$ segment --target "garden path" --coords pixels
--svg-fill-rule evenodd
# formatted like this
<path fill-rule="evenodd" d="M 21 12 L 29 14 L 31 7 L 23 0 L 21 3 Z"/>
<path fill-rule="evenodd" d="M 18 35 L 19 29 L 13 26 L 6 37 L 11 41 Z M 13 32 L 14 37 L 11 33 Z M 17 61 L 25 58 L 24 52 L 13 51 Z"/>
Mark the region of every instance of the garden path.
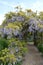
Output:
<path fill-rule="evenodd" d="M 25 59 L 22 65 L 43 65 L 43 57 L 42 57 L 40 52 L 38 50 L 34 45 L 28 45 L 28 52 L 26 54 Z"/>

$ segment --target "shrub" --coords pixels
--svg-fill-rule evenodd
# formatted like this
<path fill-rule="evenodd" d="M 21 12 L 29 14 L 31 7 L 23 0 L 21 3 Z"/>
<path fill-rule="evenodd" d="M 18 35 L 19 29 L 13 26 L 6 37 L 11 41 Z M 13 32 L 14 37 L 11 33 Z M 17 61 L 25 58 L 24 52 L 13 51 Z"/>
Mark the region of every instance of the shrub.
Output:
<path fill-rule="evenodd" d="M 8 41 L 6 39 L 0 38 L 0 51 L 8 47 Z"/>
<path fill-rule="evenodd" d="M 39 43 L 41 44 L 38 44 L 38 47 L 39 51 L 43 53 L 43 44 Z"/>

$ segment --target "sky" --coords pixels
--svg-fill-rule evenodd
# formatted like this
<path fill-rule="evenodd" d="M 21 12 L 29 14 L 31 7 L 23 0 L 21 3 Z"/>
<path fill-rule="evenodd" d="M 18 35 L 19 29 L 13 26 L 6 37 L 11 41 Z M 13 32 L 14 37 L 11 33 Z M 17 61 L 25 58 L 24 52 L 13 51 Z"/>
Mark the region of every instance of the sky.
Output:
<path fill-rule="evenodd" d="M 37 9 L 38 12 L 43 11 L 43 0 L 0 0 L 0 25 L 1 25 L 5 17 L 4 17 L 6 13 L 10 12 L 11 11 L 15 11 L 14 7 L 19 6 L 20 6 L 24 9 L 33 9 L 31 10 L 36 11 Z"/>

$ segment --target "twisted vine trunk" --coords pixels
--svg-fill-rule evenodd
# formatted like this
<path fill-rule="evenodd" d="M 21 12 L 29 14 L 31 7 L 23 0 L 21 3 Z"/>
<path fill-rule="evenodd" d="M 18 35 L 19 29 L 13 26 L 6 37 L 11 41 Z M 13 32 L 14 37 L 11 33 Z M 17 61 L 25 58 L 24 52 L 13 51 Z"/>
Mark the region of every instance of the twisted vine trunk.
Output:
<path fill-rule="evenodd" d="M 35 31 L 34 34 L 34 44 L 36 47 L 38 43 L 37 42 L 37 31 Z"/>

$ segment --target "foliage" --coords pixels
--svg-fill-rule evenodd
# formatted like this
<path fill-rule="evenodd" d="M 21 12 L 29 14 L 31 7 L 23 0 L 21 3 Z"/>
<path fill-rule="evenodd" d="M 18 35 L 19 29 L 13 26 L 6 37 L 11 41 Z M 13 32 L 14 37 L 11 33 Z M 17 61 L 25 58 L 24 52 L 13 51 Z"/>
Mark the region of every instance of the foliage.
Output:
<path fill-rule="evenodd" d="M 8 63 L 11 62 L 9 63 L 16 62 L 16 56 L 15 58 L 14 54 L 10 54 L 9 51 L 10 53 L 9 49 L 5 48 L 4 50 L 0 51 L 0 61 L 4 62 L 4 64 Z"/>
<path fill-rule="evenodd" d="M 43 53 L 43 44 L 41 43 L 37 45 L 39 46 L 38 47 L 39 51 Z"/>
<path fill-rule="evenodd" d="M 25 53 L 27 50 L 27 42 L 31 40 L 32 37 L 35 44 L 36 45 L 38 46 L 39 51 L 43 53 L 43 12 L 40 12 L 39 16 L 38 14 L 37 16 L 37 12 L 33 12 L 31 9 L 27 9 L 27 11 L 22 11 L 22 8 L 17 6 L 17 8 L 16 6 L 17 12 L 10 12 L 5 15 L 5 19 L 0 27 L 0 33 L 1 31 L 0 37 L 1 35 L 0 42 L 0 62 L 1 60 L 0 64 L 2 62 L 6 65 L 8 65 L 8 63 L 12 63 L 10 64 L 14 65 L 16 64 L 13 64 L 13 62 L 17 64 L 16 65 L 21 65 L 21 62 L 20 61 L 24 58 L 22 58 L 25 54 Z M 19 31 L 19 33 L 18 37 L 14 36 L 14 35 L 15 33 L 15 36 L 18 30 Z M 10 39 L 5 38 L 9 36 L 13 36 L 11 37 L 10 38 Z M 23 40 L 20 40 L 20 36 L 22 39 Z M 16 31 L 17 29 L 16 33 L 15 31 L 15 29 Z"/>
<path fill-rule="evenodd" d="M 15 13 L 14 12 L 10 12 L 6 14 L 5 13 L 5 17 L 9 19 L 13 17 L 11 16 L 15 16 Z"/>
<path fill-rule="evenodd" d="M 21 63 L 17 61 L 19 60 L 19 59 L 17 60 L 17 59 L 20 55 L 20 58 L 22 57 L 27 50 L 26 46 L 26 42 L 23 40 L 20 41 L 18 38 L 13 39 L 15 38 L 10 38 L 12 39 L 9 39 L 7 43 L 9 42 L 8 47 L 6 47 L 3 49 L 1 49 L 0 54 L 0 61 L 5 64 L 8 63 L 13 63 L 14 62 L 19 65 Z M 9 52 L 13 51 L 12 52 L 12 53 Z M 6 59 L 6 63 L 5 61 Z M 18 50 L 18 51 L 17 52 L 17 50 Z"/>
<path fill-rule="evenodd" d="M 9 28 L 16 29 L 20 29 L 22 27 L 22 23 L 20 22 L 17 23 L 17 21 L 13 22 L 15 23 L 10 23 L 6 26 L 4 27 Z"/>
<path fill-rule="evenodd" d="M 2 38 L 0 38 L 0 51 L 6 48 L 8 48 L 8 41 Z"/>
<path fill-rule="evenodd" d="M 43 12 L 42 11 L 40 12 L 38 17 L 42 20 L 43 20 Z"/>

